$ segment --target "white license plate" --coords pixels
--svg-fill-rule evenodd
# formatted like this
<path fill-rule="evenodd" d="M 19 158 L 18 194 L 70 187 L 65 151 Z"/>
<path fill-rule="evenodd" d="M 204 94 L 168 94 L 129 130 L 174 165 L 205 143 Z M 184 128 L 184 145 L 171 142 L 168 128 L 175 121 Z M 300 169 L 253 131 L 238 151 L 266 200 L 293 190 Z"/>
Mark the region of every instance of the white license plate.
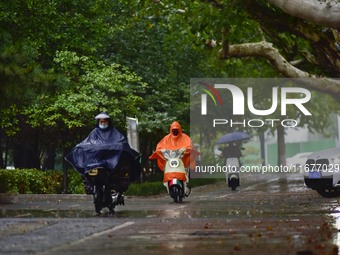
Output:
<path fill-rule="evenodd" d="M 309 172 L 309 178 L 314 179 L 322 178 L 321 177 L 321 172 Z"/>

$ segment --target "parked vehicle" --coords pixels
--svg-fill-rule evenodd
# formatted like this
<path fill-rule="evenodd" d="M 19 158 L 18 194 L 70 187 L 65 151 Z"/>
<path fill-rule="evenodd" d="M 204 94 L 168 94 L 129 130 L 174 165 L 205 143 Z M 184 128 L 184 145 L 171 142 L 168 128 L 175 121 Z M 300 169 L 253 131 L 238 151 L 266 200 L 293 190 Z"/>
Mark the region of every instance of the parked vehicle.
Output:
<path fill-rule="evenodd" d="M 291 168 L 292 168 L 297 171 L 299 170 L 303 170 L 300 172 L 303 172 L 304 166 L 309 155 L 310 155 L 314 152 L 300 152 L 302 153 L 298 153 L 293 156 L 286 159 L 286 165 Z"/>
<path fill-rule="evenodd" d="M 165 164 L 163 183 L 166 188 L 168 193 L 175 203 L 181 203 L 185 197 L 189 196 L 191 189 L 188 184 L 189 182 L 189 169 L 185 167 L 182 159 L 184 156 L 187 150 L 186 148 L 182 148 L 177 150 L 169 150 L 165 149 L 161 150 L 162 155 L 166 160 L 166 166 Z"/>
<path fill-rule="evenodd" d="M 326 197 L 336 197 L 340 195 L 340 148 L 334 148 L 315 152 L 308 156 L 306 163 L 304 167 L 304 179 L 306 186 L 312 189 L 317 191 L 321 196 Z"/>

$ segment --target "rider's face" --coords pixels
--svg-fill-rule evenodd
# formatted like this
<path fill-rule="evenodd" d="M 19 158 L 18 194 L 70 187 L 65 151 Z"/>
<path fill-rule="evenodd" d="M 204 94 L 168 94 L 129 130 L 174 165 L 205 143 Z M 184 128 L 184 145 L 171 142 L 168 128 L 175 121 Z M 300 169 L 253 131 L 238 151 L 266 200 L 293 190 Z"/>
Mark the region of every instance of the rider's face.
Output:
<path fill-rule="evenodd" d="M 104 129 L 106 129 L 107 128 L 109 124 L 108 125 L 108 120 L 106 119 L 99 119 L 99 128 Z"/>
<path fill-rule="evenodd" d="M 106 119 L 100 119 L 99 122 L 99 124 L 106 125 L 104 124 L 108 124 L 108 120 Z"/>
<path fill-rule="evenodd" d="M 175 137 L 176 136 L 179 134 L 179 130 L 177 129 L 172 129 L 172 133 Z"/>

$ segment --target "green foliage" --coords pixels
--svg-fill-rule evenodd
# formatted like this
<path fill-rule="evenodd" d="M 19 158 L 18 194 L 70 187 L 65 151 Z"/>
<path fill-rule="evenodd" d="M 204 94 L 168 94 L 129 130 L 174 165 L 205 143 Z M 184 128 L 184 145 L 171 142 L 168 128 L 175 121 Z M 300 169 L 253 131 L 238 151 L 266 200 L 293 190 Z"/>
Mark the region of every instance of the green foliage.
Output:
<path fill-rule="evenodd" d="M 119 92 L 115 94 L 111 92 L 107 95 L 107 87 L 115 83 L 115 87 L 125 86 L 124 82 L 133 83 L 132 74 L 127 74 L 127 70 L 114 71 L 121 68 L 108 63 L 104 65 L 102 61 L 107 53 L 106 47 L 108 38 L 112 38 L 116 30 L 120 30 L 120 23 L 124 24 L 127 13 L 120 15 L 126 6 L 124 0 L 118 3 L 103 1 L 62 1 L 54 2 L 23 0 L 15 0 L 0 4 L 0 35 L 3 40 L 0 41 L 0 76 L 1 80 L 0 93 L 0 108 L 11 108 L 17 102 L 19 113 L 27 115 L 30 119 L 29 124 L 35 127 L 43 125 L 58 127 L 58 129 L 66 127 L 77 127 L 89 125 L 87 118 L 92 117 L 98 106 L 98 102 L 102 102 L 105 108 L 112 110 L 120 109 L 122 105 L 129 106 L 113 114 L 136 114 L 136 104 L 141 104 L 140 99 L 133 96 L 134 88 L 130 87 L 128 91 L 124 91 L 123 100 L 120 105 L 116 103 L 122 96 Z M 106 88 L 101 91 L 101 86 L 92 88 L 90 83 L 98 82 L 98 78 L 101 83 L 107 82 Z M 11 135 L 18 129 L 6 127 Z M 74 120 L 75 116 L 79 117 L 82 112 L 83 119 Z M 117 77 L 117 80 L 110 81 L 110 77 Z M 115 98 L 114 103 L 108 102 L 111 98 Z M 69 100 L 69 104 L 62 102 Z M 124 118 L 119 115 L 120 121 Z M 142 88 L 138 91 L 142 93 Z M 85 79 L 88 74 L 89 78 Z M 10 117 L 18 115 L 14 114 Z"/>
<path fill-rule="evenodd" d="M 69 170 L 71 171 L 68 171 L 68 188 L 67 193 L 74 194 L 84 194 L 84 186 L 83 184 L 81 175 L 77 172 L 73 170 Z"/>
<path fill-rule="evenodd" d="M 39 170 L 33 169 L 29 169 L 25 170 L 0 170 L 0 193 L 9 193 L 32 194 L 42 194 L 61 193 L 62 189 L 62 176 L 59 171 L 50 171 L 44 172 Z"/>
<path fill-rule="evenodd" d="M 44 171 L 33 169 L 20 169 L 16 170 L 0 170 L 0 193 L 31 194 L 60 194 L 63 190 L 63 172 L 54 170 Z M 166 192 L 166 189 L 161 181 L 153 181 L 155 182 L 135 183 L 130 184 L 129 189 L 123 194 L 133 196 L 149 196 L 162 194 Z M 68 171 L 68 194 L 85 194 L 84 186 L 81 177 L 78 172 L 71 170 L 73 171 Z M 216 179 L 196 179 L 191 182 L 192 187 L 195 187 L 216 182 Z"/>
<path fill-rule="evenodd" d="M 58 194 L 62 193 L 63 189 L 63 172 L 55 170 L 43 171 L 35 169 L 18 169 L 14 170 L 0 170 L 0 193 L 8 193 L 31 194 Z M 68 171 L 68 193 L 73 194 L 84 194 L 84 188 L 81 176 L 75 171 Z"/>
<path fill-rule="evenodd" d="M 206 185 L 213 184 L 221 182 L 225 182 L 225 179 L 219 178 L 206 178 L 208 179 L 200 178 L 194 178 L 196 179 L 191 179 L 190 181 L 190 185 L 192 188 Z"/>
<path fill-rule="evenodd" d="M 0 107 L 0 117 L 1 115 L 0 122 L 0 129 L 2 129 L 7 136 L 12 136 L 16 134 L 19 130 L 18 126 L 18 120 L 13 116 L 15 116 L 19 113 L 17 105 L 13 105 L 8 108 L 2 109 Z"/>
<path fill-rule="evenodd" d="M 64 51 L 56 54 L 55 62 L 58 64 L 59 72 L 64 74 L 64 82 L 56 92 L 55 94 L 41 94 L 36 100 L 25 112 L 29 118 L 29 123 L 33 126 L 54 126 L 62 124 L 69 128 L 86 126 L 89 122 L 98 112 L 98 106 L 103 105 L 101 110 L 108 110 L 113 119 L 117 119 L 123 122 L 124 116 L 134 116 L 139 113 L 140 108 L 143 104 L 143 97 L 147 84 L 141 81 L 141 78 L 126 68 L 118 64 L 112 64 L 108 65 L 101 61 L 95 61 L 89 57 L 79 56 L 74 52 Z"/>
<path fill-rule="evenodd" d="M 142 1 L 120 0 L 116 1 L 96 0 L 62 0 L 58 1 L 32 0 L 12 0 L 0 2 L 0 147 L 7 143 L 8 148 L 0 148 L 0 151 L 12 151 L 23 144 L 28 146 L 27 135 L 35 131 L 32 139 L 38 143 L 32 150 L 39 150 L 36 155 L 44 155 L 46 148 L 63 153 L 82 139 L 93 126 L 93 117 L 101 110 L 108 110 L 113 117 L 115 126 L 125 130 L 125 116 L 138 117 L 141 144 L 147 144 L 148 149 L 156 144 L 168 131 L 172 121 L 179 120 L 185 131 L 189 131 L 189 81 L 191 77 L 274 77 L 278 75 L 266 60 L 256 59 L 229 59 L 222 61 L 218 59 L 218 52 L 221 47 L 222 29 L 227 29 L 226 39 L 232 44 L 266 40 L 273 43 L 289 60 L 303 59 L 303 68 L 321 73 L 325 68 L 318 68 L 313 55 L 315 51 L 322 52 L 322 48 L 311 39 L 288 20 L 283 12 L 269 6 L 266 0 L 249 1 L 237 0 L 203 1 L 198 0 L 188 1 L 169 0 L 157 1 L 150 0 Z M 333 110 L 327 97 L 319 101 L 313 100 L 313 120 L 301 118 L 302 123 L 308 125 L 310 129 L 323 132 L 323 125 L 327 125 L 324 112 Z M 310 36 L 317 37 L 326 34 L 320 29 L 310 32 Z M 217 48 L 209 45 L 210 40 L 216 40 Z M 254 100 L 260 102 L 263 96 L 260 92 Z M 149 154 L 149 150 L 142 153 Z"/>
<path fill-rule="evenodd" d="M 128 195 L 143 196 L 147 196 L 161 194 L 166 192 L 166 189 L 162 182 L 146 182 L 144 183 L 139 183 L 141 184 L 134 183 L 130 184 L 129 188 L 128 189 L 125 194 Z"/>
<path fill-rule="evenodd" d="M 156 182 L 135 183 L 130 184 L 129 188 L 125 194 L 127 195 L 140 196 L 149 196 L 162 194 L 166 194 L 166 187 L 164 186 L 162 181 L 154 181 Z M 190 185 L 192 188 L 210 184 L 213 184 L 221 181 L 221 179 L 213 178 L 206 179 L 200 178 L 196 178 L 198 179 L 191 179 L 190 181 Z"/>

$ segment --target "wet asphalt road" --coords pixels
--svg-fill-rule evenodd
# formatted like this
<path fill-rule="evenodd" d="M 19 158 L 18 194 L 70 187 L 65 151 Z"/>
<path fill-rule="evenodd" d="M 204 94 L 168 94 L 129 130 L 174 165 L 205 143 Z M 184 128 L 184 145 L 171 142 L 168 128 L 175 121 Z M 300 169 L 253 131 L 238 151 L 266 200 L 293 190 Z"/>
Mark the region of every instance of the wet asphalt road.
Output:
<path fill-rule="evenodd" d="M 195 188 L 190 196 L 181 204 L 174 204 L 166 194 L 155 197 L 126 197 L 124 206 L 116 207 L 116 215 L 110 216 L 105 209 L 102 216 L 96 218 L 91 196 L 81 195 L 22 195 L 10 197 L 0 197 L 2 201 L 12 203 L 0 204 L 0 254 L 38 254 L 86 255 L 91 254 L 140 254 L 196 254 L 241 254 L 286 254 L 306 255 L 315 254 L 338 254 L 340 219 L 340 199 L 324 199 L 315 192 L 304 187 L 302 178 L 286 178 L 254 176 L 244 178 L 242 185 L 237 192 L 231 192 L 224 183 Z"/>

